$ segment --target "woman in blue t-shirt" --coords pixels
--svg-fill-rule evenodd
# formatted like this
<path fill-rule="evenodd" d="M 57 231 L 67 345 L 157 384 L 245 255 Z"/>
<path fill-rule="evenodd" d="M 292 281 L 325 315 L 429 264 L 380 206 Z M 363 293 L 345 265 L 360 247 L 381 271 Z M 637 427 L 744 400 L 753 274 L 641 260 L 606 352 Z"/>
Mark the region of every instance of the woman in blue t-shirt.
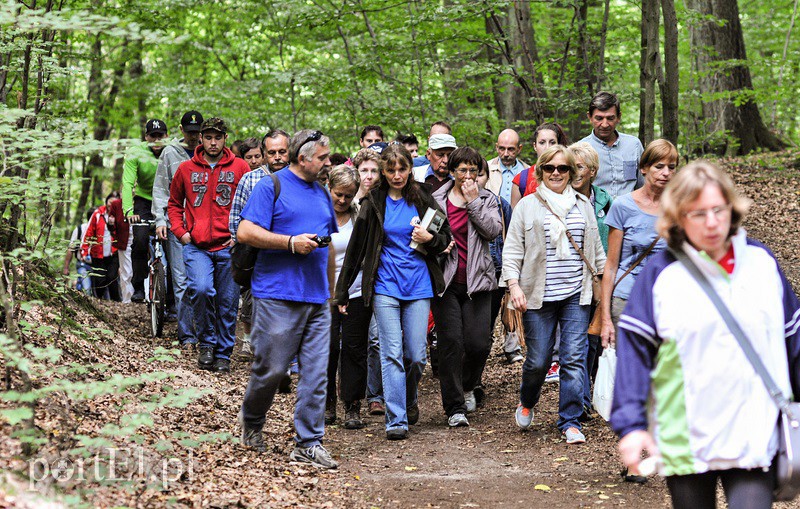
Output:
<path fill-rule="evenodd" d="M 336 299 L 342 313 L 346 313 L 349 300 L 348 290 L 362 268 L 362 297 L 365 305 L 373 308 L 378 325 L 386 415 L 386 431 L 388 440 L 407 439 L 408 426 L 418 421 L 417 389 L 426 361 L 426 338 L 430 299 L 444 291 L 444 278 L 436 258 L 447 249 L 451 236 L 446 220 L 438 233 L 432 233 L 418 225 L 429 208 L 439 210 L 428 189 L 411 178 L 412 160 L 410 153 L 400 144 L 392 144 L 382 152 L 382 178 L 379 186 L 371 190 L 363 201 L 345 256 L 336 289 Z M 421 251 L 409 247 L 412 241 L 420 245 Z"/>
<path fill-rule="evenodd" d="M 639 168 L 645 179 L 644 187 L 615 199 L 604 222 L 609 228 L 607 258 L 604 273 L 601 305 L 602 321 L 601 339 L 603 347 L 607 348 L 615 342 L 617 324 L 637 276 L 650 258 L 666 248 L 666 243 L 658 238 L 655 226 L 662 192 L 675 173 L 678 157 L 677 149 L 671 142 L 660 138 L 649 144 L 640 159 Z M 629 482 L 645 482 L 646 478 L 635 472 L 622 471 L 624 479 Z"/>

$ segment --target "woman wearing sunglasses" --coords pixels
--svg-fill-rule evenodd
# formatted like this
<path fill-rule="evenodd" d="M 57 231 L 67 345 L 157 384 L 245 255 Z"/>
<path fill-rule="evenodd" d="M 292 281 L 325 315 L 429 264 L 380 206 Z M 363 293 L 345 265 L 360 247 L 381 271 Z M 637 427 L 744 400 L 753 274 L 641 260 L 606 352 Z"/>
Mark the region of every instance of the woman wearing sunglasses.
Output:
<path fill-rule="evenodd" d="M 561 327 L 561 365 L 558 427 L 569 445 L 585 442 L 579 419 L 583 411 L 583 389 L 588 341 L 587 335 L 592 299 L 592 272 L 604 266 L 605 254 L 599 234 L 593 206 L 587 197 L 575 192 L 571 184 L 577 172 L 574 157 L 566 147 L 557 145 L 541 153 L 536 165 L 536 177 L 540 185 L 535 194 L 522 198 L 514 211 L 503 251 L 503 278 L 509 288 L 512 306 L 522 312 L 527 349 L 520 390 L 520 402 L 515 414 L 517 425 L 522 429 L 530 429 L 534 415 L 533 409 L 538 401 L 551 360 L 556 326 Z"/>

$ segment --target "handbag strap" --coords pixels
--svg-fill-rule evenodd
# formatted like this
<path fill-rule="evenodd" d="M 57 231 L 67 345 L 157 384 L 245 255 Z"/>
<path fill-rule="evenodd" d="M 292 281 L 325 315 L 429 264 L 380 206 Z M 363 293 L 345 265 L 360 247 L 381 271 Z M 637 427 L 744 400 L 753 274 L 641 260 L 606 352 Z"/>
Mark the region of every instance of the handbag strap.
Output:
<path fill-rule="evenodd" d="M 593 277 L 598 276 L 597 272 L 585 256 L 583 251 L 577 244 L 569 231 L 568 227 L 562 219 L 552 211 L 545 199 L 541 196 L 539 192 L 536 192 L 535 195 L 549 212 L 561 222 L 564 226 L 566 235 L 572 246 L 578 253 L 583 261 L 586 265 Z"/>
<path fill-rule="evenodd" d="M 790 403 L 769 373 L 744 332 L 727 307 L 713 288 L 711 284 L 702 272 L 683 250 L 670 250 L 674 257 L 684 265 L 715 306 L 722 318 L 744 352 L 755 371 L 761 378 L 775 404 L 793 420 L 797 418 L 791 414 Z"/>
<path fill-rule="evenodd" d="M 654 248 L 657 243 L 660 239 L 660 235 L 657 235 L 650 245 L 648 246 L 646 250 L 641 253 L 634 262 L 623 274 L 614 284 L 612 290 L 612 295 L 614 290 L 621 281 L 627 276 L 649 255 Z"/>

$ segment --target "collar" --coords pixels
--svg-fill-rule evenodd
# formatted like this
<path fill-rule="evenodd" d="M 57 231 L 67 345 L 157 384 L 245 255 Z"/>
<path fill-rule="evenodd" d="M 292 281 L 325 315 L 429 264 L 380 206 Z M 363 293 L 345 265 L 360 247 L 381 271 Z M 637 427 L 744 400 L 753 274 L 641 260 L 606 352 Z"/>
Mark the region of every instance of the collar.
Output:
<path fill-rule="evenodd" d="M 433 176 L 438 179 L 431 165 L 429 164 L 423 180 L 427 180 L 429 177 Z M 452 175 L 448 174 L 448 178 L 452 180 L 453 179 Z"/>
<path fill-rule="evenodd" d="M 711 259 L 704 251 L 699 251 L 692 246 L 687 240 L 683 245 L 683 250 L 707 276 L 716 278 L 721 277 L 728 279 L 734 275 L 729 275 L 716 261 Z M 738 233 L 731 238 L 731 242 L 735 254 L 736 264 L 734 271 L 735 275 L 743 257 L 746 256 L 747 236 L 745 229 L 739 226 Z"/>
<path fill-rule="evenodd" d="M 600 144 L 608 146 L 608 144 L 604 141 L 595 135 L 593 128 L 590 135 L 591 136 L 593 140 Z M 617 138 L 615 142 L 611 145 L 612 147 L 617 146 L 620 142 L 621 138 L 620 134 L 616 129 L 615 131 L 616 136 L 617 134 Z"/>

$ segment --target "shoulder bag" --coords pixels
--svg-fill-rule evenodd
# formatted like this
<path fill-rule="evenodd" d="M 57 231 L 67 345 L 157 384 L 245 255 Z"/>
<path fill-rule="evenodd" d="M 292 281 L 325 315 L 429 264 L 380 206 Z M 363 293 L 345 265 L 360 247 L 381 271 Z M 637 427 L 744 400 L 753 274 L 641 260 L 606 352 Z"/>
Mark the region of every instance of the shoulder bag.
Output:
<path fill-rule="evenodd" d="M 515 309 L 508 306 L 511 300 L 510 291 L 507 287 L 502 299 L 500 307 L 501 311 L 501 320 L 506 332 L 516 332 L 519 338 L 520 342 L 524 342 L 524 328 L 522 318 L 522 313 Z M 502 238 L 505 242 L 506 235 L 505 216 L 503 210 L 502 203 L 498 196 L 498 203 L 501 216 Z"/>
<path fill-rule="evenodd" d="M 769 373 L 742 329 L 704 275 L 683 250 L 671 250 L 672 254 L 685 266 L 715 306 L 756 372 L 762 380 L 775 404 L 780 409 L 779 426 L 779 442 L 778 451 L 773 463 L 776 473 L 776 483 L 773 495 L 776 501 L 786 501 L 794 499 L 800 492 L 800 403 L 793 402 L 786 398 Z"/>
<path fill-rule="evenodd" d="M 257 259 L 259 248 L 235 241 L 230 250 L 231 270 L 234 281 L 244 289 L 249 289 L 251 286 L 252 277 Z M 274 189 L 273 208 L 279 197 L 281 190 L 280 181 L 275 173 L 272 173 L 268 176 L 272 178 Z"/>

